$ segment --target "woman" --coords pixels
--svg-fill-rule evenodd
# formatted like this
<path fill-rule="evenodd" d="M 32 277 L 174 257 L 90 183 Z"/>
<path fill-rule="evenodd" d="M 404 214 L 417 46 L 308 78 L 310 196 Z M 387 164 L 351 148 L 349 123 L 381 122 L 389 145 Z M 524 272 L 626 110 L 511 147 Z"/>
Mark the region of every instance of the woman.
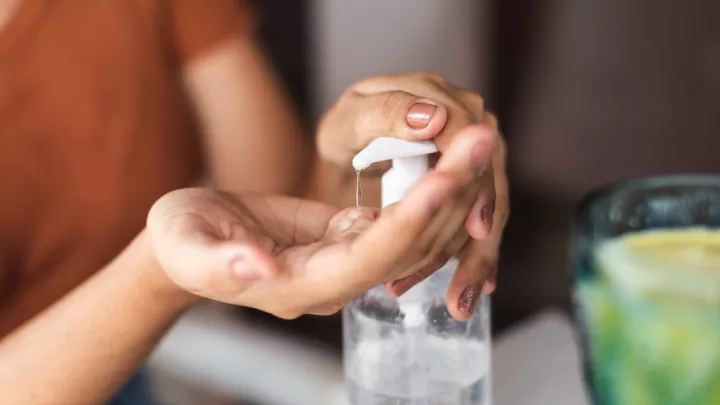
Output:
<path fill-rule="evenodd" d="M 436 138 L 442 151 L 457 130 L 475 121 L 494 125 L 477 95 L 455 89 L 433 74 L 375 78 L 362 82 L 344 94 L 323 120 L 317 138 L 319 157 L 315 159 L 303 142 L 296 120 L 249 31 L 245 12 L 232 0 L 123 0 L 78 3 L 68 0 L 0 0 L 0 169 L 4 184 L 0 224 L 0 336 L 6 336 L 81 284 L 109 262 L 143 229 L 146 213 L 155 200 L 170 190 L 190 186 L 208 175 L 216 187 L 233 191 L 306 195 L 338 201 L 334 191 L 348 180 L 338 167 L 349 167 L 350 157 L 376 136 L 395 136 L 410 139 Z M 478 181 L 479 192 L 475 218 L 492 219 L 494 186 L 498 191 L 492 236 L 467 248 L 468 264 L 458 272 L 458 285 L 478 290 L 494 262 L 506 211 L 503 163 L 497 164 Z M 24 353 L 2 340 L 3 353 Z M 504 159 L 502 147 L 496 148 L 495 159 Z"/>
<path fill-rule="evenodd" d="M 398 282 L 419 273 L 430 273 L 443 264 L 436 259 L 460 253 L 462 267 L 472 263 L 458 239 L 467 238 L 464 229 L 479 241 L 487 238 L 487 231 L 470 210 L 480 191 L 476 173 L 486 165 L 498 138 L 493 130 L 477 125 L 459 132 L 432 171 L 409 194 L 388 213 L 362 207 L 340 210 L 329 205 L 287 197 L 250 194 L 235 196 L 206 189 L 187 189 L 173 192 L 160 199 L 150 212 L 147 230 L 110 264 L 54 306 L 6 338 L 0 345 L 0 392 L 9 404 L 91 404 L 104 402 L 145 357 L 163 333 L 184 310 L 202 298 L 257 308 L 287 319 L 307 313 L 331 314 L 367 289 L 384 282 Z M 470 316 L 475 305 L 463 306 L 461 284 L 453 283 L 448 294 L 448 307 L 452 315 L 461 319 Z"/>

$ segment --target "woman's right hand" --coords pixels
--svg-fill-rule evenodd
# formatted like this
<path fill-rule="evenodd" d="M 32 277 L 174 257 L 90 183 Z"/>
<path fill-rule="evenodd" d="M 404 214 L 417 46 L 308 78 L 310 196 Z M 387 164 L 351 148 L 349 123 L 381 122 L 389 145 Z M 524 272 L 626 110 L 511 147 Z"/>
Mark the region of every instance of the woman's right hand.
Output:
<path fill-rule="evenodd" d="M 343 210 L 321 203 L 288 197 L 250 195 L 236 196 L 207 189 L 185 189 L 169 193 L 155 204 L 148 217 L 148 231 L 158 261 L 171 279 L 181 288 L 198 296 L 233 304 L 257 308 L 283 318 L 292 318 L 305 314 L 332 314 L 371 287 L 422 272 L 425 276 L 440 267 L 466 244 L 467 236 L 463 231 L 466 217 L 479 192 L 476 176 L 492 152 L 494 134 L 483 127 L 469 127 L 455 136 L 435 168 L 416 185 L 405 199 L 389 210 L 380 212 L 370 208 L 352 208 Z M 464 317 L 453 303 L 450 312 L 457 317 Z"/>

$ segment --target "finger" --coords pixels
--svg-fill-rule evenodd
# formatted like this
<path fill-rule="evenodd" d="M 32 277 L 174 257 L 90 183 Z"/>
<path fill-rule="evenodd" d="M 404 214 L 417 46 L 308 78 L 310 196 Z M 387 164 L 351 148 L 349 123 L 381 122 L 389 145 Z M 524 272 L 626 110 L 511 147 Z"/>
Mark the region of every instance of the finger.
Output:
<path fill-rule="evenodd" d="M 454 105 L 448 106 L 448 121 L 443 130 L 437 137 L 433 138 L 440 151 L 444 151 L 445 149 L 452 141 L 453 136 L 460 130 L 468 125 L 479 124 L 487 124 L 483 119 L 485 114 L 484 107 L 484 101 L 482 97 L 476 93 L 463 90 L 456 87 L 449 83 L 445 85 L 448 95 L 455 101 Z"/>
<path fill-rule="evenodd" d="M 481 293 L 484 295 L 488 295 L 492 294 L 495 290 L 497 286 L 497 280 L 498 266 L 496 265 L 491 267 L 490 271 L 485 280 L 482 289 Z"/>
<path fill-rule="evenodd" d="M 493 226 L 494 222 L 494 213 L 498 191 L 498 187 L 501 194 L 507 195 L 507 181 L 505 171 L 505 161 L 504 142 L 497 131 L 497 123 L 492 114 L 486 113 L 486 119 L 483 125 L 492 134 L 493 140 L 492 144 L 493 149 L 489 150 L 485 150 L 481 153 L 487 153 L 488 165 L 479 174 L 482 186 L 476 202 L 467 219 L 466 228 L 469 234 L 476 240 L 481 240 L 487 237 Z"/>
<path fill-rule="evenodd" d="M 404 294 L 412 288 L 432 275 L 437 269 L 428 267 L 426 267 L 410 275 L 395 281 L 385 283 L 384 288 L 392 295 L 398 297 Z"/>
<path fill-rule="evenodd" d="M 445 82 L 442 76 L 430 73 L 417 73 L 415 74 L 389 75 L 372 77 L 357 83 L 353 87 L 353 91 L 357 94 L 368 96 L 384 93 L 399 91 L 415 95 L 419 97 L 431 100 L 446 107 L 451 110 L 458 110 L 462 108 L 462 101 L 448 91 L 448 87 Z"/>
<path fill-rule="evenodd" d="M 282 238 L 289 234 L 285 230 L 290 229 L 294 230 L 291 235 L 293 240 L 287 242 L 293 244 L 308 244 L 322 237 L 326 232 L 331 218 L 339 212 L 338 208 L 324 203 L 278 195 L 271 196 L 259 195 L 243 195 L 243 202 L 253 214 L 257 216 L 258 222 L 265 224 L 265 229 L 273 238 Z M 283 230 L 279 233 L 273 232 L 275 230 Z"/>
<path fill-rule="evenodd" d="M 475 309 L 479 294 L 491 294 L 497 286 L 496 280 L 498 269 L 497 263 L 502 236 L 509 214 L 509 198 L 506 171 L 506 163 L 507 153 L 504 141 L 498 134 L 498 142 L 493 152 L 492 162 L 495 197 L 491 204 L 485 204 L 480 195 L 473 211 L 468 218 L 467 229 L 473 237 L 480 240 L 469 241 L 462 251 L 460 264 L 451 282 L 447 297 L 447 307 L 452 316 L 459 320 L 465 320 L 469 318 Z M 497 129 L 497 122 L 492 114 L 487 114 L 487 123 L 492 129 Z M 481 230 L 478 223 L 484 222 L 487 235 L 484 239 L 476 237 L 481 235 L 475 231 Z M 486 222 L 489 212 L 491 221 Z"/>
<path fill-rule="evenodd" d="M 492 139 L 482 127 L 470 127 L 460 133 L 447 152 L 443 155 L 434 172 L 426 176 L 397 206 L 392 215 L 381 215 L 375 225 L 357 239 L 353 245 L 355 255 L 366 256 L 359 259 L 362 268 L 371 269 L 387 274 L 393 271 L 408 254 L 415 251 L 416 259 L 422 259 L 431 248 L 434 252 L 437 246 L 427 245 L 433 242 L 444 228 L 431 226 L 442 205 L 453 199 L 463 186 L 474 180 L 474 174 L 479 166 L 485 163 L 480 159 L 476 159 L 478 147 L 483 145 Z M 463 211 L 460 217 L 461 223 L 468 211 Z M 453 213 L 452 206 L 449 212 Z"/>
<path fill-rule="evenodd" d="M 413 262 L 409 262 L 398 277 L 409 276 L 417 272 L 422 272 L 429 275 L 441 267 L 452 257 L 460 251 L 468 237 L 463 225 L 468 211 L 477 192 L 477 186 L 471 185 L 464 188 L 449 201 L 445 205 L 432 221 L 416 239 L 416 249 L 423 253 L 422 258 Z M 402 294 L 398 290 L 396 294 Z"/>
<path fill-rule="evenodd" d="M 206 291 L 212 291 L 220 295 L 209 298 L 223 299 L 231 299 L 232 295 L 241 291 L 254 281 L 274 277 L 278 272 L 277 266 L 269 253 L 250 239 L 244 240 L 222 240 L 216 232 L 215 228 L 202 217 L 192 214 L 184 214 L 162 219 L 150 217 L 148 229 L 155 248 L 158 260 L 163 268 L 172 270 L 167 273 L 175 283 L 187 290 L 201 295 Z"/>
<path fill-rule="evenodd" d="M 488 124 L 485 120 L 485 115 L 488 114 L 485 110 L 485 106 L 484 99 L 478 94 L 474 92 L 464 90 L 459 88 L 455 86 L 450 85 L 451 91 L 453 94 L 457 95 L 458 98 L 462 100 L 467 107 L 473 114 L 477 118 L 483 123 Z"/>
<path fill-rule="evenodd" d="M 479 174 L 477 192 L 472 196 L 476 204 L 464 212 L 465 226 L 468 233 L 475 239 L 482 239 L 486 237 L 492 226 L 492 220 L 493 204 L 495 197 L 493 170 L 491 163 L 493 151 L 498 141 L 498 137 L 496 132 L 484 125 L 473 125 L 465 128 L 456 134 L 455 138 L 444 154 L 452 154 L 469 153 L 471 165 L 461 163 L 462 159 L 440 159 L 436 166 L 436 170 L 452 171 L 458 173 L 465 179 L 475 179 Z M 465 205 L 459 208 L 466 209 Z"/>
<path fill-rule="evenodd" d="M 421 72 L 413 74 L 378 76 L 357 83 L 353 88 L 354 92 L 362 96 L 370 96 L 399 91 L 429 100 L 438 105 L 443 106 L 446 110 L 446 122 L 439 132 L 432 131 L 420 132 L 419 136 L 426 136 L 420 139 L 436 138 L 439 150 L 444 151 L 445 146 L 449 144 L 453 135 L 458 131 L 468 125 L 482 122 L 484 111 L 484 102 L 481 96 L 476 93 L 462 90 L 447 82 L 439 75 L 432 73 Z"/>
<path fill-rule="evenodd" d="M 405 260 L 410 253 L 418 251 L 418 238 L 428 226 L 444 204 L 461 188 L 462 184 L 457 178 L 443 172 L 433 172 L 424 177 L 396 207 L 391 215 L 381 215 L 377 221 L 350 245 L 348 264 L 357 273 L 361 273 L 366 281 L 371 285 L 375 285 L 389 278 Z"/>
<path fill-rule="evenodd" d="M 504 226 L 504 209 L 498 209 L 495 213 L 495 221 L 498 225 L 493 228 L 485 240 L 470 240 L 463 248 L 460 255 L 460 263 L 448 289 L 447 302 L 448 310 L 455 319 L 466 320 L 472 315 L 477 300 L 480 294 L 491 294 L 496 287 L 496 279 L 498 268 L 497 264 Z"/>
<path fill-rule="evenodd" d="M 355 128 L 360 142 L 364 145 L 379 137 L 388 136 L 411 141 L 425 140 L 433 137 L 440 133 L 444 127 L 447 120 L 447 108 L 432 99 L 397 90 L 370 95 L 360 98 L 355 110 L 357 115 Z"/>
<path fill-rule="evenodd" d="M 395 296 L 401 296 L 413 287 L 427 278 L 447 263 L 450 259 L 458 254 L 466 243 L 468 239 L 467 235 L 462 229 L 454 234 L 452 238 L 442 250 L 434 255 L 434 259 L 431 263 L 423 267 L 411 274 L 403 278 L 385 283 L 386 290 L 391 294 Z"/>
<path fill-rule="evenodd" d="M 489 166 L 484 173 L 480 176 L 479 183 L 481 184 L 479 192 L 473 206 L 467 216 L 465 223 L 465 227 L 470 236 L 476 240 L 483 240 L 489 235 L 493 227 L 496 197 L 495 189 L 494 172 L 493 167 Z"/>
<path fill-rule="evenodd" d="M 475 310 L 477 302 L 483 291 L 484 282 L 497 266 L 497 255 L 495 247 L 490 245 L 485 241 L 470 240 L 460 255 L 460 262 L 451 282 L 446 298 L 448 310 L 452 317 L 463 322 L 470 318 Z"/>
<path fill-rule="evenodd" d="M 443 153 L 435 167 L 436 170 L 450 172 L 454 172 L 461 176 L 463 181 L 467 182 L 475 178 L 489 167 L 492 158 L 492 154 L 498 139 L 497 134 L 488 127 L 481 125 L 472 125 L 464 128 L 454 135 L 452 142 Z"/>

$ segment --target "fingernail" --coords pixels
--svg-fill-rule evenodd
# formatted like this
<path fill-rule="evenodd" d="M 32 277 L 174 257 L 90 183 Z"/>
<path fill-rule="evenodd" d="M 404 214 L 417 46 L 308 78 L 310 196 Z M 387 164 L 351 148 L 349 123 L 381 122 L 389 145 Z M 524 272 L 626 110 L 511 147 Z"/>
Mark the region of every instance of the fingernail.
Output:
<path fill-rule="evenodd" d="M 238 278 L 243 280 L 250 281 L 258 280 L 263 277 L 258 270 L 257 266 L 254 260 L 250 256 L 243 254 L 235 256 L 230 265 L 231 270 L 234 275 Z"/>
<path fill-rule="evenodd" d="M 420 102 L 413 105 L 409 110 L 407 116 L 407 124 L 413 129 L 422 129 L 426 127 L 430 122 L 437 109 L 438 106 L 422 102 Z"/>
<path fill-rule="evenodd" d="M 475 145 L 471 151 L 471 157 L 473 166 L 477 169 L 478 174 L 482 174 L 485 170 L 490 161 L 487 152 L 485 145 Z"/>
<path fill-rule="evenodd" d="M 493 199 L 491 201 L 483 206 L 480 211 L 480 219 L 485 225 L 487 232 L 490 232 L 493 224 L 494 208 L 495 203 Z"/>
<path fill-rule="evenodd" d="M 406 292 L 420 281 L 415 277 L 410 276 L 396 281 L 392 285 L 392 291 L 398 294 L 403 294 Z"/>
<path fill-rule="evenodd" d="M 463 292 L 460 297 L 459 304 L 459 308 L 461 312 L 465 313 L 470 314 L 474 311 L 475 305 L 479 296 L 477 287 L 473 286 L 466 288 Z"/>

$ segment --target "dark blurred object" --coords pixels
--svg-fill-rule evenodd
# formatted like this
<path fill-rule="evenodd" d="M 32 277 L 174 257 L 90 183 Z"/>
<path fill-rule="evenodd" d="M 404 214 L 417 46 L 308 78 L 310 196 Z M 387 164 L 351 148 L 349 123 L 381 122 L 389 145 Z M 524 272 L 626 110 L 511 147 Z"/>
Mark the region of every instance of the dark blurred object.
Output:
<path fill-rule="evenodd" d="M 244 0 L 245 4 L 255 10 L 259 19 L 258 34 L 267 51 L 270 58 L 289 92 L 291 97 L 308 128 L 313 128 L 308 121 L 310 114 L 309 90 L 311 86 L 309 70 L 311 56 L 309 42 L 309 12 L 312 2 L 303 0 L 292 1 L 282 0 Z"/>
<path fill-rule="evenodd" d="M 509 141 L 512 214 L 505 240 L 498 290 L 494 297 L 495 325 L 502 327 L 549 305 L 565 305 L 568 293 L 567 242 L 573 205 L 584 194 L 602 184 L 625 178 L 665 173 L 696 172 L 720 172 L 720 53 L 720 1 L 698 0 L 682 2 L 647 0 L 630 1 L 614 0 L 600 2 L 496 0 L 498 43 L 499 113 L 501 125 Z"/>

